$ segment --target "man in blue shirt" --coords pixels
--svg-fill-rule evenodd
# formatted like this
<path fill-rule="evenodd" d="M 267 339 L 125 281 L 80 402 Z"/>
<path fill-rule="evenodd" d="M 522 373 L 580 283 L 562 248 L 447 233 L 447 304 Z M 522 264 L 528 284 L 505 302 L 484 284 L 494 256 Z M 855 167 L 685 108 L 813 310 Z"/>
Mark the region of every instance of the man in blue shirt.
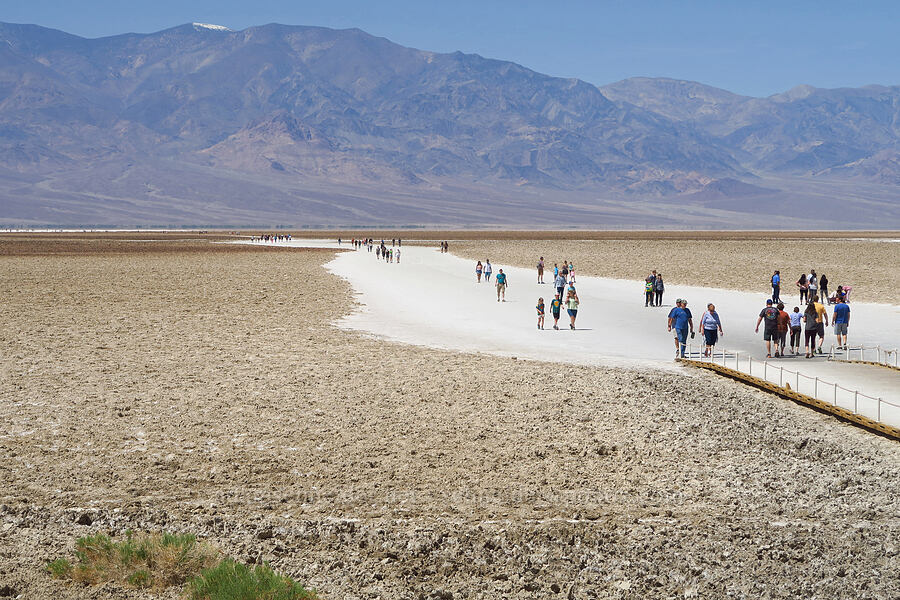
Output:
<path fill-rule="evenodd" d="M 837 347 L 847 350 L 847 333 L 850 317 L 850 308 L 842 296 L 838 296 L 837 303 L 834 308 L 832 318 L 833 323 L 837 340 Z"/>
<path fill-rule="evenodd" d="M 771 280 L 771 283 L 773 291 L 772 297 L 773 303 L 777 305 L 780 301 L 780 274 L 779 270 L 775 270 Z"/>
<path fill-rule="evenodd" d="M 683 307 L 683 299 L 676 299 L 676 306 L 672 309 L 668 315 L 668 331 L 675 333 L 676 356 L 685 357 L 687 334 L 688 336 L 688 325 L 689 319 L 688 314 Z"/>

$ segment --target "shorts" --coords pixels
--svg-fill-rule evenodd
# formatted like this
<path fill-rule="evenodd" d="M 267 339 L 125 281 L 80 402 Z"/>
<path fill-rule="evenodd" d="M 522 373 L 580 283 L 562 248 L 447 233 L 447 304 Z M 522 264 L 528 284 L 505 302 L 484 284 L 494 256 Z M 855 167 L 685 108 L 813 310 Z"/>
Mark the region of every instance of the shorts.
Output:
<path fill-rule="evenodd" d="M 552 312 L 553 318 L 555 319 L 559 319 L 560 315 L 560 312 Z"/>
<path fill-rule="evenodd" d="M 506 284 L 502 283 L 497 283 L 496 285 L 498 292 L 501 291 L 505 291 L 506 287 Z"/>
<path fill-rule="evenodd" d="M 577 309 L 567 309 L 567 312 L 570 317 L 576 317 L 577 313 Z"/>
<path fill-rule="evenodd" d="M 778 333 L 777 329 L 765 329 L 763 337 L 764 341 L 778 341 Z"/>
<path fill-rule="evenodd" d="M 824 339 L 825 335 L 825 327 L 823 322 L 819 322 L 817 326 L 817 334 L 819 337 Z"/>
<path fill-rule="evenodd" d="M 834 323 L 834 331 L 835 335 L 847 336 L 848 328 L 848 323 Z"/>
<path fill-rule="evenodd" d="M 718 338 L 718 329 L 705 329 L 704 332 L 705 341 L 706 345 L 711 346 L 716 345 Z"/>

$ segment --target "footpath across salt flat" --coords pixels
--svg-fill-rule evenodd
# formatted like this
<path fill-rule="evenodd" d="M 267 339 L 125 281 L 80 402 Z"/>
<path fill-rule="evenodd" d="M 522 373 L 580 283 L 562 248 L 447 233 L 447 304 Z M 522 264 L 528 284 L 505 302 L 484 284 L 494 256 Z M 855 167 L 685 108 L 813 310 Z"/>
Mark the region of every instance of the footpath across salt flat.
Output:
<path fill-rule="evenodd" d="M 675 369 L 673 336 L 666 331 L 666 316 L 676 297 L 688 298 L 697 325 L 708 301 L 716 304 L 725 332 L 719 345 L 761 361 L 766 356 L 761 334 L 754 333 L 758 313 L 765 305 L 765 295 L 719 289 L 668 284 L 663 308 L 644 308 L 642 282 L 579 276 L 576 282 L 580 303 L 575 332 L 569 329 L 567 315 L 563 311 L 559 331 L 553 330 L 549 304 L 554 292 L 552 284 L 537 284 L 535 270 L 493 264 L 494 275 L 502 268 L 508 275 L 506 302 L 497 302 L 495 285 L 475 282 L 474 263 L 426 246 L 403 246 L 400 264 L 389 264 L 365 250 L 341 252 L 326 268 L 349 281 L 363 307 L 341 320 L 340 326 L 396 341 L 444 349 L 479 352 L 537 360 L 634 368 Z M 791 357 L 771 360 L 770 365 L 781 366 L 900 405 L 900 373 L 877 367 Z M 852 303 L 850 342 L 894 348 L 900 343 L 900 306 L 881 304 Z M 348 243 L 306 240 L 295 240 L 277 245 L 351 249 Z M 542 295 L 548 308 L 545 330 L 537 330 L 535 304 Z M 826 335 L 826 350 L 834 340 L 830 327 Z M 886 419 L 900 425 L 900 412 Z"/>

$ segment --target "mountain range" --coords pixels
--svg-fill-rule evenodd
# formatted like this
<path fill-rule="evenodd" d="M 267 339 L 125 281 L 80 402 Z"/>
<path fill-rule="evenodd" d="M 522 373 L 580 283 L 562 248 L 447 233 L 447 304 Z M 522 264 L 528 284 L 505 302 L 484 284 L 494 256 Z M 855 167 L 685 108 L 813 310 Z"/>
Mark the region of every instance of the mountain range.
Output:
<path fill-rule="evenodd" d="M 603 86 L 541 74 L 514 63 L 461 53 L 443 54 L 407 48 L 361 31 L 272 24 L 238 31 L 195 22 L 159 32 L 88 39 L 39 26 L 0 23 L 0 225 L 399 226 L 645 227 L 750 228 L 900 228 L 900 86 L 827 89 L 800 86 L 765 99 L 742 96 L 699 83 L 659 78 L 634 78 Z"/>

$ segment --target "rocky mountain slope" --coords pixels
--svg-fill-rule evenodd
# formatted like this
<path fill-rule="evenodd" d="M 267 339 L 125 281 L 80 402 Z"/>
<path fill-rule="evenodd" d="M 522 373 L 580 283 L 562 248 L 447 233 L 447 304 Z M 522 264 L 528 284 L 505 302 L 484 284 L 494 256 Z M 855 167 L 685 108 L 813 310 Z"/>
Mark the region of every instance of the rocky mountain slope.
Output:
<path fill-rule="evenodd" d="M 632 79 L 601 88 L 579 80 L 550 77 L 515 64 L 461 53 L 440 54 L 403 47 L 360 31 L 269 25 L 238 31 L 192 23 L 156 33 L 86 39 L 38 26 L 0 24 L 0 224 L 392 224 L 588 226 L 675 225 L 703 213 L 720 226 L 764 226 L 759 204 L 787 205 L 785 216 L 801 227 L 806 207 L 822 195 L 803 182 L 813 177 L 836 197 L 861 180 L 870 188 L 849 226 L 900 225 L 900 211 L 890 199 L 899 175 L 896 157 L 900 144 L 900 87 L 841 90 L 796 89 L 767 99 L 747 98 L 696 83 L 656 79 Z M 830 215 L 820 213 L 808 226 L 828 226 Z M 736 200 L 750 194 L 755 206 L 744 210 Z M 722 199 L 731 200 L 720 213 L 709 211 Z"/>

